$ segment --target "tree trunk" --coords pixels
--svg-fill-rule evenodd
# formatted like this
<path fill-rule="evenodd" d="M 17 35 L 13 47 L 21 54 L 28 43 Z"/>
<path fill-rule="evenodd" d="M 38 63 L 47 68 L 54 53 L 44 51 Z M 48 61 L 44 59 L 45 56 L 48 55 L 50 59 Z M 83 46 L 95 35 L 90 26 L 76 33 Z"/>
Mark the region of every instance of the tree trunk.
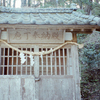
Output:
<path fill-rule="evenodd" d="M 15 8 L 15 4 L 16 0 L 14 0 L 13 3 L 13 8 Z"/>
<path fill-rule="evenodd" d="M 9 5 L 11 8 L 11 0 L 9 0 Z"/>
<path fill-rule="evenodd" d="M 92 0 L 89 0 L 89 1 L 85 8 L 86 8 L 86 11 L 88 15 L 89 15 L 93 14 L 91 13 L 92 9 Z"/>
<path fill-rule="evenodd" d="M 36 0 L 34 0 L 34 6 L 36 4 Z"/>
<path fill-rule="evenodd" d="M 51 0 L 49 1 L 56 4 L 56 0 Z"/>
<path fill-rule="evenodd" d="M 79 4 L 81 10 L 82 8 L 82 2 L 80 0 Z"/>
<path fill-rule="evenodd" d="M 5 0 L 3 0 L 3 6 L 5 6 Z"/>
<path fill-rule="evenodd" d="M 100 3 L 98 2 L 100 1 L 96 0 L 96 3 Z"/>
<path fill-rule="evenodd" d="M 31 0 L 28 0 L 28 7 L 32 6 L 31 5 Z"/>
<path fill-rule="evenodd" d="M 21 0 L 21 7 L 25 7 L 26 5 L 26 0 Z"/>
<path fill-rule="evenodd" d="M 91 14 L 92 6 L 92 0 L 89 0 L 88 11 L 89 16 Z"/>
<path fill-rule="evenodd" d="M 26 0 L 23 1 L 23 6 L 26 6 Z"/>
<path fill-rule="evenodd" d="M 0 0 L 0 7 L 2 4 L 2 0 Z"/>
<path fill-rule="evenodd" d="M 72 2 L 72 1 L 73 0 L 70 0 L 70 6 Z"/>
<path fill-rule="evenodd" d="M 23 3 L 24 5 L 23 1 L 24 0 L 21 0 L 21 7 L 23 7 Z"/>

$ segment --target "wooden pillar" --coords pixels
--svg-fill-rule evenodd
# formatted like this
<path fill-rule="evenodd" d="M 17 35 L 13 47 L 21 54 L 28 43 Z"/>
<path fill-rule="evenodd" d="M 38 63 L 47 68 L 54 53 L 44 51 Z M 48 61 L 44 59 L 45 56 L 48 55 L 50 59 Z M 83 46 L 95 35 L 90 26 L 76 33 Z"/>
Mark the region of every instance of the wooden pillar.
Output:
<path fill-rule="evenodd" d="M 39 56 L 35 56 L 34 59 L 35 63 L 34 61 L 34 73 L 35 79 L 38 78 L 39 78 Z M 39 81 L 35 81 L 35 100 L 39 100 Z M 39 52 L 39 47 L 37 46 L 34 47 L 34 52 Z"/>
<path fill-rule="evenodd" d="M 1 66 L 1 46 L 0 48 L 0 64 Z M 0 76 L 2 73 L 2 68 L 0 67 Z"/>
<path fill-rule="evenodd" d="M 72 36 L 73 34 L 73 38 L 72 42 L 77 42 L 77 34 L 73 32 Z"/>
<path fill-rule="evenodd" d="M 70 75 L 70 66 L 69 53 L 69 48 L 67 48 L 67 75 Z"/>
<path fill-rule="evenodd" d="M 0 64 L 1 66 L 1 42 L 0 44 Z M 2 70 L 0 66 L 0 75 L 2 74 Z M 0 40 L 1 38 L 1 29 L 0 31 Z"/>
<path fill-rule="evenodd" d="M 73 91 L 75 95 L 75 99 L 73 100 L 81 100 L 80 87 L 80 82 L 79 69 L 79 65 L 78 52 L 78 47 L 76 45 L 72 45 L 71 47 L 72 59 L 73 75 L 74 85 L 74 91 Z"/>

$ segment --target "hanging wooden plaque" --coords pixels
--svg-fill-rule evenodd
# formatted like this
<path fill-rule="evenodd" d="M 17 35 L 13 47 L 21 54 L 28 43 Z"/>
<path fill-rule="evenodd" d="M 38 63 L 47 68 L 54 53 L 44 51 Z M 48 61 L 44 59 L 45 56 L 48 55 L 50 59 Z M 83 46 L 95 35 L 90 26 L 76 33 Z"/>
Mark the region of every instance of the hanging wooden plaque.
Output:
<path fill-rule="evenodd" d="M 36 29 L 14 29 L 16 30 L 12 29 L 8 29 L 8 43 L 63 43 L 64 41 L 64 31 L 62 30 L 58 31 L 60 30 L 54 30 L 40 29 L 34 30 Z"/>

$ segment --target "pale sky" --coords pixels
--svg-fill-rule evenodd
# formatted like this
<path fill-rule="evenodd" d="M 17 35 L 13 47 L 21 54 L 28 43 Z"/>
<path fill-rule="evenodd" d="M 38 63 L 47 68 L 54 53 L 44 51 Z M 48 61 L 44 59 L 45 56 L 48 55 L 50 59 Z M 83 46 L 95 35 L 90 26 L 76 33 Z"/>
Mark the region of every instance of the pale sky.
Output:
<path fill-rule="evenodd" d="M 16 0 L 15 6 L 16 8 L 20 8 L 21 6 L 21 0 Z"/>

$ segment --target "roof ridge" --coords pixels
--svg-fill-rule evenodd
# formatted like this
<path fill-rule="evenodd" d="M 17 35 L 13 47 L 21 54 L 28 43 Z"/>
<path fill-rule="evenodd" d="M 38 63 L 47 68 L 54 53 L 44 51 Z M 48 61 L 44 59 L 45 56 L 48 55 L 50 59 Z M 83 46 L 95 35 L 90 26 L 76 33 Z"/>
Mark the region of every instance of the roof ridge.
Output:
<path fill-rule="evenodd" d="M 1 12 L 12 13 L 73 13 L 71 12 L 78 10 L 75 8 L 14 8 L 8 7 L 0 6 L 0 10 Z"/>

